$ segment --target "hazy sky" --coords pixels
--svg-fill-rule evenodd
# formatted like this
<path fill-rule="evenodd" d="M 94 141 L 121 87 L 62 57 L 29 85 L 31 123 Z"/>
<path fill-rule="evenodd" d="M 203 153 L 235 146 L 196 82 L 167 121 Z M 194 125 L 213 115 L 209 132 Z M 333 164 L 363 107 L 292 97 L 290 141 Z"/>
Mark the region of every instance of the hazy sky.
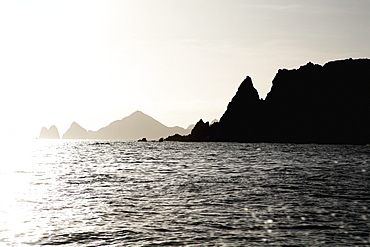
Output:
<path fill-rule="evenodd" d="M 42 126 L 56 125 L 62 134 L 74 120 L 87 129 L 96 130 L 137 110 L 143 111 L 166 125 L 186 127 L 202 118 L 207 121 L 220 117 L 242 81 L 248 74 L 251 78 L 261 97 L 265 97 L 271 86 L 271 81 L 279 68 L 296 68 L 309 61 L 322 64 L 332 59 L 370 57 L 370 0 L 311 0 L 307 1 L 291 0 L 191 0 L 71 1 L 20 1 L 0 1 L 0 77 L 1 137 L 15 135 L 37 137 Z"/>

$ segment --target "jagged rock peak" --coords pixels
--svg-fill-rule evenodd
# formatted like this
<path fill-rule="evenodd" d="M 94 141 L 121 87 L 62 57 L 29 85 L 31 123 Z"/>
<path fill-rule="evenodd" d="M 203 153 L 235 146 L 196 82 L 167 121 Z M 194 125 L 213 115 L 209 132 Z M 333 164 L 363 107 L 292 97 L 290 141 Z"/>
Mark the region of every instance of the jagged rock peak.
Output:
<path fill-rule="evenodd" d="M 227 109 L 221 118 L 219 123 L 226 123 L 224 122 L 234 121 L 241 116 L 247 117 L 250 113 L 248 112 L 250 108 L 255 108 L 261 101 L 259 95 L 257 91 L 254 87 L 251 79 L 248 75 L 241 84 L 238 89 L 235 95 L 232 99 L 230 103 L 228 104 Z"/>
<path fill-rule="evenodd" d="M 196 124 L 192 130 L 191 133 L 193 135 L 199 132 L 201 132 L 199 131 L 205 128 L 208 128 L 209 126 L 209 122 L 207 122 L 205 123 L 201 118 Z"/>
<path fill-rule="evenodd" d="M 251 77 L 247 76 L 241 84 L 238 89 L 236 94 L 233 98 L 232 101 L 234 100 L 238 100 L 243 99 L 243 101 L 248 100 L 255 100 L 259 101 L 260 98 L 257 90 L 254 88 Z"/>
<path fill-rule="evenodd" d="M 308 67 L 316 66 L 321 67 L 323 67 L 319 64 L 315 64 L 310 61 L 306 64 L 299 67 L 301 68 Z"/>
<path fill-rule="evenodd" d="M 191 133 L 192 138 L 193 138 L 198 141 L 204 141 L 209 140 L 209 126 L 210 128 L 209 122 L 204 122 L 201 118 L 196 124 L 192 130 Z"/>

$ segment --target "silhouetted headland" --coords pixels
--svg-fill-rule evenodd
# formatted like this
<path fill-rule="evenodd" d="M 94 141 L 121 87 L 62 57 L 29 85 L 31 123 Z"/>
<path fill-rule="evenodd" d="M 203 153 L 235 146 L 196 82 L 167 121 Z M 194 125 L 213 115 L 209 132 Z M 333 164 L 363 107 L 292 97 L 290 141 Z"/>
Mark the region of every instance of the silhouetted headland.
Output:
<path fill-rule="evenodd" d="M 157 140 L 164 137 L 178 133 L 184 135 L 190 133 L 190 130 L 179 127 L 168 127 L 156 120 L 140 111 L 136 111 L 130 115 L 120 120 L 115 121 L 111 123 L 107 126 L 100 129 L 96 131 L 89 131 L 85 129 L 78 124 L 74 122 L 71 126 L 62 137 L 64 139 L 91 139 L 124 140 L 143 140 L 144 138 L 148 140 Z"/>
<path fill-rule="evenodd" d="M 210 124 L 201 120 L 196 125 L 189 136 L 174 135 L 165 139 L 169 141 L 216 141 L 249 142 L 305 143 L 362 144 L 370 143 L 370 59 L 348 59 L 329 62 L 323 66 L 311 63 L 311 62 L 297 69 L 290 70 L 286 69 L 279 70 L 273 81 L 273 85 L 265 100 L 260 98 L 249 76 L 244 80 L 218 123 Z"/>
<path fill-rule="evenodd" d="M 40 132 L 39 139 L 60 139 L 59 131 L 55 125 L 54 125 L 49 128 L 49 129 L 45 127 L 42 128 Z"/>

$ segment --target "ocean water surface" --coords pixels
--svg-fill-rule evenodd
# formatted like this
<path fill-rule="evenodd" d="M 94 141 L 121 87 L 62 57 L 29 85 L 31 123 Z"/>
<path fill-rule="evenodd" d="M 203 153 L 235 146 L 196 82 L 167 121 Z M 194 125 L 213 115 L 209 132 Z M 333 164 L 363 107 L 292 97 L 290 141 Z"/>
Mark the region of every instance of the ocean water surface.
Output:
<path fill-rule="evenodd" d="M 14 144 L 12 152 L 1 153 L 0 160 L 0 246 L 231 246 L 370 246 L 370 146 L 271 144 L 146 142 L 36 140 L 28 145 Z"/>

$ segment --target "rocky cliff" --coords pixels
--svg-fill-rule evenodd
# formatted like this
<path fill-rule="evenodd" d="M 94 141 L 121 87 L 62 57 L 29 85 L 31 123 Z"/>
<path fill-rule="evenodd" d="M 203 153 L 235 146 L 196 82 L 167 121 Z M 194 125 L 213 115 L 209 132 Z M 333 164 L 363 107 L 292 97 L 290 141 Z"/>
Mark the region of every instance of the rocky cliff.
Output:
<path fill-rule="evenodd" d="M 265 101 L 265 123 L 268 123 L 266 130 L 267 136 L 266 140 L 272 142 L 320 143 L 344 143 L 355 144 L 370 143 L 370 59 L 361 59 L 355 60 L 349 59 L 330 62 L 322 66 L 310 63 L 295 70 L 280 70 L 274 79 L 272 88 Z"/>
<path fill-rule="evenodd" d="M 322 66 L 309 63 L 297 69 L 289 70 L 285 69 L 279 70 L 273 81 L 273 85 L 265 100 L 261 100 L 249 77 L 243 81 L 219 122 L 208 127 L 203 127 L 201 133 L 194 134 L 184 137 L 178 136 L 169 138 L 166 140 L 199 141 L 226 141 L 249 142 L 280 142 L 303 143 L 332 143 L 365 144 L 370 142 L 370 59 L 364 59 L 353 60 L 348 59 L 330 62 Z"/>
<path fill-rule="evenodd" d="M 60 139 L 59 131 L 55 125 L 54 125 L 49 128 L 49 129 L 45 127 L 42 128 L 40 132 L 39 139 Z"/>

